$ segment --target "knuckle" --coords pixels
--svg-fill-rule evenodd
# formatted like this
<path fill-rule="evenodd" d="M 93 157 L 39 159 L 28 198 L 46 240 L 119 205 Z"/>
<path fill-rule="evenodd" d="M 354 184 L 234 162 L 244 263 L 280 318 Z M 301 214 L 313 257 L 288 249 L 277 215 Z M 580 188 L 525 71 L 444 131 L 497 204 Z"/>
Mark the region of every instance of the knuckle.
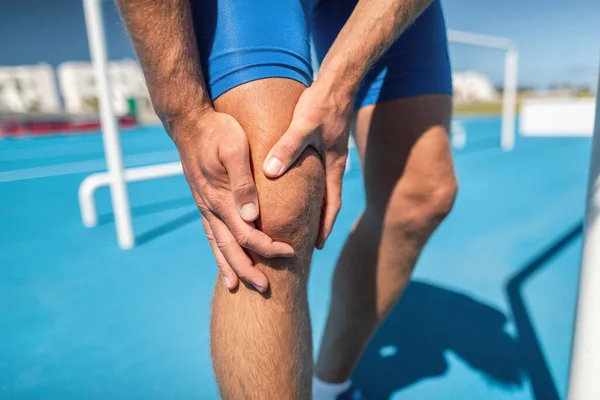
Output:
<path fill-rule="evenodd" d="M 211 242 L 214 242 L 215 241 L 215 237 L 213 233 L 211 232 L 205 231 L 207 239 Z"/>
<path fill-rule="evenodd" d="M 249 236 L 246 232 L 245 232 L 240 232 L 235 234 L 235 239 L 237 243 L 243 247 L 249 246 L 248 245 L 250 241 Z"/>
<path fill-rule="evenodd" d="M 218 268 L 224 273 L 228 271 L 229 267 L 226 263 L 222 261 L 217 259 L 216 263 Z"/>
<path fill-rule="evenodd" d="M 308 132 L 312 131 L 317 123 L 315 122 L 315 118 L 305 115 L 301 115 L 303 116 L 296 117 L 293 125 L 295 130 L 299 132 Z"/>
<path fill-rule="evenodd" d="M 296 145 L 288 142 L 282 142 L 280 145 L 280 149 L 289 156 L 292 157 L 296 154 L 298 147 L 297 149 Z"/>
<path fill-rule="evenodd" d="M 211 189 L 209 183 L 205 180 L 200 181 L 202 182 L 197 182 L 194 186 L 195 191 L 193 189 L 192 194 L 197 203 L 203 203 L 205 197 L 210 197 L 210 191 Z"/>
<path fill-rule="evenodd" d="M 208 207 L 206 206 L 204 202 L 197 202 L 197 206 L 200 212 L 203 216 L 205 216 L 210 212 Z"/>
<path fill-rule="evenodd" d="M 232 184 L 232 191 L 237 192 L 235 193 L 253 194 L 255 190 L 255 186 L 253 181 L 249 180 L 242 180 Z"/>
<path fill-rule="evenodd" d="M 210 196 L 212 197 L 208 199 L 207 198 L 208 207 L 208 211 L 214 212 L 217 213 L 223 208 L 223 200 L 222 200 L 217 197 Z"/>
<path fill-rule="evenodd" d="M 233 160 L 241 154 L 242 148 L 237 142 L 230 140 L 222 143 L 220 149 L 221 156 L 224 160 L 229 161 Z"/>
<path fill-rule="evenodd" d="M 216 243 L 216 245 L 219 250 L 223 253 L 227 252 L 231 247 L 232 246 L 232 242 L 228 240 L 218 240 L 217 238 Z"/>

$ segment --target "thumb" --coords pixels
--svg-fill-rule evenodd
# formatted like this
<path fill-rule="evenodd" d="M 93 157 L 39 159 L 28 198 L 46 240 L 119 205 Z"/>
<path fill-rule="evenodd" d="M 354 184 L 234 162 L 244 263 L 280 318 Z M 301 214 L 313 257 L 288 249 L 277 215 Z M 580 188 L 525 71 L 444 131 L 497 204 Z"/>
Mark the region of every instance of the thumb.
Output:
<path fill-rule="evenodd" d="M 264 172 L 267 177 L 276 178 L 282 175 L 296 160 L 310 143 L 311 137 L 310 133 L 300 128 L 292 122 L 289 128 L 273 147 L 266 158 L 263 167 Z"/>
<path fill-rule="evenodd" d="M 235 145 L 232 139 L 219 148 L 219 156 L 224 167 L 229 177 L 230 183 L 230 187 L 236 207 L 241 217 L 248 222 L 254 221 L 258 217 L 259 211 L 259 207 L 258 196 L 250 164 L 249 146 L 244 136 L 243 140 L 237 141 Z"/>

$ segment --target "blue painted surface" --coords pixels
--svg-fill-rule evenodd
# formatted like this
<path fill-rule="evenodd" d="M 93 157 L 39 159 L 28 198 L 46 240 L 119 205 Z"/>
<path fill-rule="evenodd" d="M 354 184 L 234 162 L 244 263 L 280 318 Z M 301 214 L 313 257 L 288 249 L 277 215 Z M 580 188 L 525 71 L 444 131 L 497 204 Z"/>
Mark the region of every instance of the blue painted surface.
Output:
<path fill-rule="evenodd" d="M 576 293 L 584 193 L 590 143 L 588 139 L 519 138 L 515 152 L 502 152 L 498 147 L 499 120 L 492 118 L 461 120 L 468 132 L 468 145 L 455 156 L 461 188 L 455 209 L 427 246 L 408 291 L 366 351 L 353 379 L 372 399 L 564 399 Z M 42 178 L 0 183 L 0 398 L 31 399 L 109 398 L 114 399 L 218 399 L 211 368 L 208 345 L 210 297 L 216 269 L 189 191 L 182 177 L 132 184 L 130 189 L 138 247 L 124 253 L 116 245 L 107 189 L 97 193 L 101 226 L 89 230 L 81 226 L 76 194 L 85 172 Z M 0 178 L 14 174 L 14 170 L 34 167 L 49 170 L 64 162 L 76 172 L 81 161 L 101 159 L 101 141 L 98 134 L 25 140 L 0 140 Z M 315 253 L 309 292 L 316 345 L 323 330 L 334 262 L 350 227 L 364 205 L 360 171 L 355 156 L 352 169 L 345 177 L 344 208 L 326 250 Z M 146 162 L 176 159 L 172 146 L 160 128 L 147 128 L 122 134 L 128 164 L 137 164 L 135 155 L 151 153 Z"/>

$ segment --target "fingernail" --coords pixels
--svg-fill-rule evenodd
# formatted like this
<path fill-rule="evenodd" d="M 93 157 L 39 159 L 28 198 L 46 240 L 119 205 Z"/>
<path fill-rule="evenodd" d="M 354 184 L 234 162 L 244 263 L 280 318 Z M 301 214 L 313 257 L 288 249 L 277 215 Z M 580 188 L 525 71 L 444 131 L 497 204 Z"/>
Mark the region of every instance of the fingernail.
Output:
<path fill-rule="evenodd" d="M 319 239 L 316 244 L 316 248 L 319 250 L 323 250 L 325 243 L 326 242 L 322 239 Z"/>
<path fill-rule="evenodd" d="M 274 157 L 271 158 L 271 159 L 266 162 L 265 167 L 266 171 L 272 175 L 276 175 L 275 176 L 280 174 L 283 167 L 283 166 L 282 162 L 278 159 Z"/>
<path fill-rule="evenodd" d="M 265 289 L 255 284 L 253 284 L 253 285 L 257 291 L 260 291 L 258 292 L 262 293 L 266 290 Z"/>
<path fill-rule="evenodd" d="M 227 288 L 230 289 L 231 289 L 232 284 L 231 283 L 231 282 L 228 277 L 224 276 L 223 277 L 224 281 Z"/>
<path fill-rule="evenodd" d="M 248 220 L 252 220 L 257 217 L 258 210 L 255 204 L 253 203 L 247 203 L 242 206 L 240 212 L 241 210 L 241 215 L 243 219 Z"/>
<path fill-rule="evenodd" d="M 287 251 L 284 256 L 287 257 L 293 257 L 295 255 L 295 251 L 292 247 L 288 245 Z"/>

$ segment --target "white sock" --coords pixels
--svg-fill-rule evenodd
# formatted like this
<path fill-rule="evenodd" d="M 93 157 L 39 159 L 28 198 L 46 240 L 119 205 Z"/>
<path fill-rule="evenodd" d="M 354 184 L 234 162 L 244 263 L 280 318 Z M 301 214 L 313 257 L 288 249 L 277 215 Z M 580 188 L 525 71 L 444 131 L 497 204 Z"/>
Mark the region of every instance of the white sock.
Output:
<path fill-rule="evenodd" d="M 336 400 L 337 396 L 350 388 L 351 384 L 350 379 L 342 383 L 330 383 L 322 381 L 318 377 L 314 376 L 313 379 L 313 400 Z"/>

